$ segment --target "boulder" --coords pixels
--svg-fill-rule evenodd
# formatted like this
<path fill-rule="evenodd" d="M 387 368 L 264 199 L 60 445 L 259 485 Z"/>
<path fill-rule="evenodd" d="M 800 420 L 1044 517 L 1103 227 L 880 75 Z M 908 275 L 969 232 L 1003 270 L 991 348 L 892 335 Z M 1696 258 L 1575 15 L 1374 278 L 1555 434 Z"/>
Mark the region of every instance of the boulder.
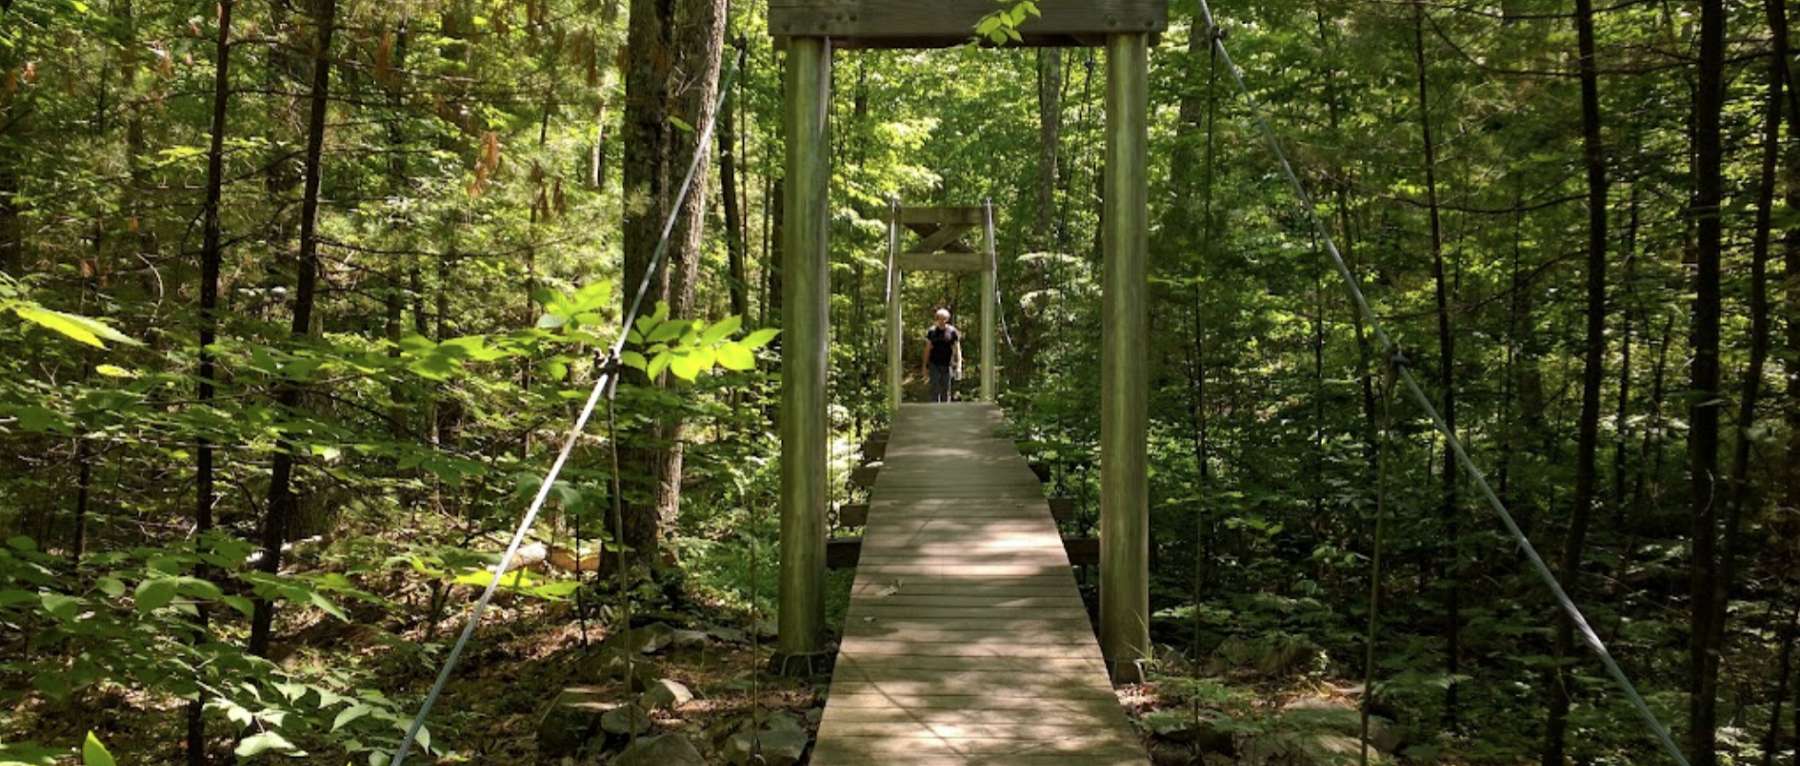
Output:
<path fill-rule="evenodd" d="M 540 720 L 537 733 L 538 750 L 541 755 L 553 758 L 577 753 L 601 728 L 601 718 L 617 705 L 607 700 L 600 689 L 593 687 L 571 687 L 560 692 L 553 700 Z"/>
<path fill-rule="evenodd" d="M 613 650 L 604 649 L 580 662 L 579 673 L 583 679 L 593 681 L 626 680 L 632 692 L 644 691 L 660 677 L 653 663 L 645 659 L 633 657 L 628 661 L 625 655 Z"/>
<path fill-rule="evenodd" d="M 629 736 L 633 734 L 642 734 L 650 730 L 651 723 L 645 710 L 634 703 L 633 704 L 616 705 L 602 714 L 600 721 L 601 729 L 609 735 L 622 736 Z"/>
<path fill-rule="evenodd" d="M 639 738 L 636 744 L 627 748 L 609 761 L 609 766 L 705 766 L 704 758 L 689 740 L 677 733 Z"/>
<path fill-rule="evenodd" d="M 1235 749 L 1231 731 L 1224 725 L 1227 721 L 1211 711 L 1202 711 L 1197 718 L 1191 710 L 1177 708 L 1158 711 L 1146 716 L 1143 722 L 1156 739 L 1192 746 L 1203 753 L 1233 754 Z"/>
<path fill-rule="evenodd" d="M 749 732 L 739 732 L 728 739 L 723 752 L 726 761 L 734 766 L 749 766 L 755 762 L 752 756 L 760 750 L 763 766 L 792 766 L 799 762 L 811 740 L 806 732 L 774 729 L 764 729 L 758 736 Z"/>
<path fill-rule="evenodd" d="M 644 655 L 654 654 L 660 652 L 674 641 L 676 630 L 667 624 L 659 622 L 636 628 L 609 636 L 602 642 L 602 649 L 622 652 L 629 651 Z"/>
<path fill-rule="evenodd" d="M 670 644 L 672 649 L 679 651 L 700 651 L 706 648 L 709 642 L 708 634 L 704 631 L 684 629 L 678 629 L 673 631 Z"/>
<path fill-rule="evenodd" d="M 800 717 L 789 713 L 776 711 L 755 722 L 760 724 L 760 728 L 753 728 L 753 723 L 749 718 L 740 722 L 735 733 L 725 741 L 722 756 L 733 766 L 749 766 L 754 763 L 753 754 L 760 752 L 763 766 L 791 766 L 799 762 L 811 741 L 811 737 Z"/>
<path fill-rule="evenodd" d="M 646 709 L 665 709 L 674 710 L 693 700 L 693 694 L 684 684 L 668 679 L 660 679 L 650 684 L 640 698 L 640 704 Z"/>

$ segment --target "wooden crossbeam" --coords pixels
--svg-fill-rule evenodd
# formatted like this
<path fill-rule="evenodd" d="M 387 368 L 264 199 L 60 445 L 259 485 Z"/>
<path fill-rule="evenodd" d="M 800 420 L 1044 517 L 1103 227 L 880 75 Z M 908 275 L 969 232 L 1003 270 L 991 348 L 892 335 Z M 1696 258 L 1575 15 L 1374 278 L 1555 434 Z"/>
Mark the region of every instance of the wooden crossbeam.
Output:
<path fill-rule="evenodd" d="M 948 250 L 950 244 L 957 244 L 961 237 L 973 229 L 971 224 L 946 224 L 938 226 L 935 231 L 923 237 L 919 244 L 914 248 L 914 252 L 921 252 L 930 253 Z"/>
<path fill-rule="evenodd" d="M 911 224 L 904 224 L 906 228 L 916 234 L 922 239 L 929 237 L 941 229 L 940 225 L 929 223 L 913 223 Z M 936 249 L 939 251 L 950 252 L 974 252 L 973 248 L 958 240 L 953 240 Z M 919 251 L 925 248 L 918 248 Z"/>
<path fill-rule="evenodd" d="M 777 38 L 800 37 L 831 37 L 835 48 L 943 47 L 961 45 L 972 39 L 975 26 L 998 6 L 984 0 L 770 0 L 768 18 L 768 31 Z M 1014 45 L 1035 46 L 1092 44 L 1094 38 L 1109 34 L 1158 33 L 1167 28 L 1167 0 L 1084 0 L 1076 3 L 1063 1 L 1040 3 L 1041 15 L 1027 20 L 1018 27 L 1023 39 Z"/>
<path fill-rule="evenodd" d="M 912 252 L 898 254 L 897 265 L 902 271 L 937 271 L 977 273 L 987 270 L 987 263 L 985 257 L 978 253 L 968 252 L 943 252 L 933 253 Z"/>
<path fill-rule="evenodd" d="M 902 207 L 899 214 L 900 223 L 904 225 L 919 224 L 950 224 L 955 223 L 968 224 L 972 226 L 984 223 L 983 208 L 978 206 L 974 207 L 952 207 L 918 206 L 916 207 Z"/>

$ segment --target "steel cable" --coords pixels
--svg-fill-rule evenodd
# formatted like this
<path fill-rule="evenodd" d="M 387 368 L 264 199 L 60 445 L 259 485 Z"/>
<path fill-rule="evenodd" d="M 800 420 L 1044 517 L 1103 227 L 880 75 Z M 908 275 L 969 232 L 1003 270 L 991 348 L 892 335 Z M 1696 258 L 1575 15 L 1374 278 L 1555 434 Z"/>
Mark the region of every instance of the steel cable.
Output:
<path fill-rule="evenodd" d="M 471 610 L 465 625 L 393 756 L 391 766 L 401 766 L 473 634 L 505 574 L 506 566 L 517 554 L 602 396 L 614 391 L 621 352 L 669 245 L 670 237 L 684 206 L 701 162 L 705 160 L 719 109 L 730 93 L 744 54 L 740 48 L 738 57 L 722 75 L 711 113 L 697 137 L 694 152 L 650 260 L 630 306 L 622 317 L 616 338 L 604 359 L 600 373 L 582 408 L 494 571 L 493 576 Z"/>
<path fill-rule="evenodd" d="M 1207 0 L 1197 0 L 1201 17 L 1214 48 L 1237 84 L 1251 115 L 1295 193 L 1360 314 L 1381 343 L 1409 397 L 1421 408 L 1445 439 L 1461 468 L 1465 471 L 1559 605 L 1570 618 L 1588 645 L 1669 757 L 1682 766 L 1690 765 L 1666 728 L 1644 700 L 1585 617 L 1490 486 L 1485 475 L 1468 455 L 1460 439 L 1451 431 L 1417 381 L 1399 348 L 1383 329 L 1360 288 L 1358 280 L 1339 251 L 1329 231 L 1314 210 L 1314 202 L 1295 173 L 1282 144 L 1245 81 L 1242 71 L 1232 61 Z"/>

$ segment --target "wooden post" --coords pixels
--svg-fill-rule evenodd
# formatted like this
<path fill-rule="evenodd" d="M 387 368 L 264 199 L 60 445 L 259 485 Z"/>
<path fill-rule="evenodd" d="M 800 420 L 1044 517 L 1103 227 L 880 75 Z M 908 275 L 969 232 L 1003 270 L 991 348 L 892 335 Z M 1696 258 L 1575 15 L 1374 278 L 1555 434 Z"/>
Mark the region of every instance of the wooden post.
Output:
<path fill-rule="evenodd" d="M 888 392 L 891 417 L 897 417 L 902 398 L 903 364 L 902 302 L 902 290 L 903 282 L 898 260 L 899 251 L 900 205 L 897 198 L 890 198 L 890 213 L 888 237 L 887 307 Z"/>
<path fill-rule="evenodd" d="M 983 401 L 996 402 L 997 345 L 996 341 L 995 318 L 997 311 L 997 280 L 995 250 L 995 235 L 991 200 L 985 200 L 983 205 L 985 268 L 981 271 L 981 300 L 980 304 L 981 342 L 980 397 Z"/>
<path fill-rule="evenodd" d="M 1110 34 L 1106 41 L 1105 153 L 1103 215 L 1103 338 L 1101 398 L 1101 536 L 1100 629 L 1102 649 L 1115 683 L 1142 680 L 1141 661 L 1149 658 L 1147 450 L 1147 249 L 1147 38 L 1146 34 Z"/>
<path fill-rule="evenodd" d="M 782 282 L 782 386 L 779 430 L 781 435 L 779 628 L 777 670 L 810 674 L 822 649 L 828 494 L 828 443 L 827 392 L 829 325 L 828 215 L 829 147 L 827 124 L 830 95 L 831 44 L 827 38 L 792 38 L 786 52 L 784 94 L 786 141 Z"/>

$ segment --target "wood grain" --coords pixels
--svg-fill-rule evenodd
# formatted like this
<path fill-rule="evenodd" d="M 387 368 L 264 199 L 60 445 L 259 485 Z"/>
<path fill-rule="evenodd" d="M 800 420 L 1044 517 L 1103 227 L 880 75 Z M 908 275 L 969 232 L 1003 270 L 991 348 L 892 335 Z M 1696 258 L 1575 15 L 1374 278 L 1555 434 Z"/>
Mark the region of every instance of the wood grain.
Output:
<path fill-rule="evenodd" d="M 857 572 L 826 708 L 811 762 L 820 766 L 860 764 L 1144 764 L 1148 760 L 1112 689 L 1085 605 L 1077 592 L 1069 560 L 1038 481 L 1010 440 L 999 437 L 1000 410 L 986 403 L 903 404 L 871 494 Z"/>

